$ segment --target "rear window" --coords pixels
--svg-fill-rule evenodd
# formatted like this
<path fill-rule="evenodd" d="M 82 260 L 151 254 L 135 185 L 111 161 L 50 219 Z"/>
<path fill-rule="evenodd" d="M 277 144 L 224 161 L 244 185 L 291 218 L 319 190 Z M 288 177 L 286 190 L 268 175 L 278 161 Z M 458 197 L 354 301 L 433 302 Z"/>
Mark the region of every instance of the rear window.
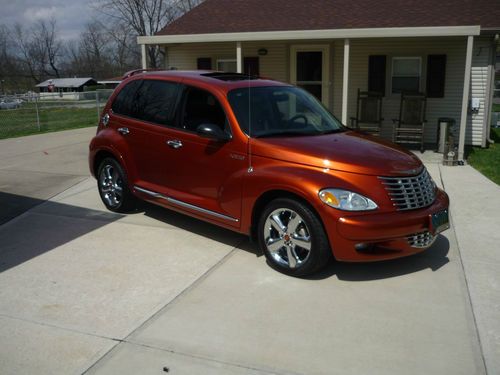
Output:
<path fill-rule="evenodd" d="M 122 89 L 116 98 L 112 106 L 113 112 L 137 119 L 162 125 L 169 125 L 173 118 L 176 104 L 179 85 L 173 82 L 152 80 L 143 80 L 141 81 L 134 81 L 130 83 Z"/>

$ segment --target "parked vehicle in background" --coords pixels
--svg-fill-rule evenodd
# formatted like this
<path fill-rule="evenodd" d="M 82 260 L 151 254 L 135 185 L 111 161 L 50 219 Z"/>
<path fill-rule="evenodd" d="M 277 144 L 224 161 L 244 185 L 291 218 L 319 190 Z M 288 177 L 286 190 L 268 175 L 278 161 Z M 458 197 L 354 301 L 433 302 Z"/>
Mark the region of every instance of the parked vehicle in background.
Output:
<path fill-rule="evenodd" d="M 341 261 L 370 261 L 396 258 L 420 252 L 432 245 L 438 234 L 448 228 L 448 196 L 437 187 L 421 162 L 415 155 L 396 145 L 346 128 L 311 95 L 302 89 L 283 83 L 230 73 L 210 72 L 133 72 L 115 91 L 105 107 L 96 135 L 90 145 L 89 163 L 91 172 L 97 179 L 100 196 L 109 210 L 126 213 L 135 206 L 137 197 L 235 231 L 255 237 L 271 265 L 279 271 L 296 276 L 311 274 L 322 268 L 332 256 Z"/>
<path fill-rule="evenodd" d="M 0 109 L 15 109 L 20 108 L 23 102 L 19 99 L 15 99 L 5 98 L 4 99 L 0 99 Z"/>

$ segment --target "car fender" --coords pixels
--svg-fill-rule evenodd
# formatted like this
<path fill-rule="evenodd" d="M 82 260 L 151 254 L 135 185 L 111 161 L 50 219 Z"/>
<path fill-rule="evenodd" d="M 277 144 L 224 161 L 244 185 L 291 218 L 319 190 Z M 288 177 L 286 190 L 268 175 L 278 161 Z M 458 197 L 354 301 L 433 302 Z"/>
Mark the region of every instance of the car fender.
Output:
<path fill-rule="evenodd" d="M 111 128 L 106 128 L 99 131 L 99 133 L 92 139 L 90 146 L 89 160 L 91 171 L 95 177 L 97 173 L 97 171 L 93 169 L 95 158 L 100 152 L 104 151 L 112 154 L 117 161 L 122 165 L 127 175 L 130 185 L 134 184 L 138 177 L 136 166 L 131 155 L 132 155 L 127 142 L 124 138 L 120 136 Z"/>

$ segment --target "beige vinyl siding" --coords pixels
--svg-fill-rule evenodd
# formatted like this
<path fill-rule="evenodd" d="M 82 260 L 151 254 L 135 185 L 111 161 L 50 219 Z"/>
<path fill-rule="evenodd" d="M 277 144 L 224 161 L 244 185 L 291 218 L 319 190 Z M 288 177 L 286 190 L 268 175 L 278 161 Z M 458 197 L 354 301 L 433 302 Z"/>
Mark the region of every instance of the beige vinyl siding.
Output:
<path fill-rule="evenodd" d="M 471 143 L 478 146 L 483 145 L 484 134 L 484 123 L 486 119 L 485 107 L 486 103 L 486 93 L 488 82 L 488 66 L 490 59 L 491 39 L 485 38 L 475 38 L 472 57 L 471 80 L 471 88 L 470 95 L 471 99 L 477 97 L 480 101 L 480 108 L 478 113 L 474 114 L 470 113 L 468 117 L 466 133 L 466 143 Z"/>
<path fill-rule="evenodd" d="M 447 59 L 444 98 L 427 98 L 427 123 L 425 131 L 425 141 L 431 143 L 436 142 L 437 126 L 437 118 L 442 117 L 450 117 L 456 119 L 457 131 L 460 120 L 465 62 L 466 38 L 396 38 L 394 39 L 373 39 L 351 40 L 349 88 L 348 113 L 349 117 L 354 117 L 356 113 L 357 97 L 357 89 L 368 90 L 368 61 L 370 55 L 386 55 L 386 95 L 383 101 L 383 116 L 384 120 L 382 135 L 389 138 L 392 133 L 392 119 L 399 118 L 400 102 L 400 94 L 391 94 L 392 57 L 421 57 L 422 61 L 420 87 L 420 91 L 425 92 L 427 55 L 432 54 L 447 54 Z M 338 115 L 341 111 L 343 51 L 338 41 L 335 55 L 334 106 L 334 113 Z"/>
<path fill-rule="evenodd" d="M 210 57 L 212 60 L 212 68 L 216 69 L 217 60 L 222 59 L 236 59 L 236 43 L 195 43 L 175 46 L 168 46 L 166 56 L 166 67 L 170 68 L 174 67 L 181 70 L 189 70 L 197 68 L 197 58 L 204 57 Z M 288 44 L 281 42 L 273 42 L 249 43 L 242 43 L 242 51 L 243 57 L 247 57 L 258 56 L 258 49 L 265 48 L 269 52 L 264 56 L 259 56 L 260 76 L 267 77 L 276 80 L 289 82 L 288 63 L 289 50 Z"/>
<path fill-rule="evenodd" d="M 461 112 L 466 48 L 466 37 L 450 37 L 432 38 L 419 38 L 352 39 L 350 49 L 348 118 L 355 116 L 356 111 L 357 89 L 368 90 L 368 60 L 370 55 L 387 55 L 386 86 L 386 96 L 383 101 L 383 115 L 384 119 L 382 135 L 388 138 L 392 136 L 393 119 L 399 118 L 400 96 L 391 94 L 392 57 L 421 57 L 422 63 L 420 90 L 425 93 L 427 56 L 431 54 L 445 54 L 447 58 L 444 98 L 429 98 L 427 104 L 427 122 L 425 134 L 425 142 L 436 143 L 437 129 L 437 118 L 442 117 L 455 118 L 457 138 Z M 330 71 L 329 106 L 337 117 L 341 118 L 344 40 L 329 41 L 310 41 L 280 41 L 248 42 L 242 43 L 243 56 L 258 56 L 258 49 L 265 48 L 268 52 L 266 56 L 259 56 L 260 72 L 261 76 L 285 82 L 290 82 L 290 46 L 295 45 L 313 44 L 330 46 Z M 469 116 L 466 134 L 466 144 L 481 145 L 483 135 L 484 103 L 487 79 L 487 68 L 490 45 L 487 38 L 475 38 L 473 55 L 471 81 L 471 97 L 478 97 L 481 101 L 480 113 Z M 197 57 L 211 57 L 214 70 L 218 59 L 236 59 L 236 43 L 190 43 L 166 47 L 165 66 L 183 69 L 197 69 Z"/>

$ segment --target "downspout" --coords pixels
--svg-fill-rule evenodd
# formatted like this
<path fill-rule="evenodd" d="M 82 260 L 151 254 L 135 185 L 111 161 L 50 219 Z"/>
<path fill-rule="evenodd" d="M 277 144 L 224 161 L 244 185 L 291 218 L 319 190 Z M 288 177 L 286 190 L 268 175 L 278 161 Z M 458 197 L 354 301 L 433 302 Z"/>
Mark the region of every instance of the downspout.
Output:
<path fill-rule="evenodd" d="M 493 99 L 493 91 L 495 86 L 494 83 L 496 71 L 495 72 L 496 62 L 496 57 L 499 39 L 499 34 L 496 34 L 493 40 L 492 45 L 493 50 L 492 51 L 492 61 L 491 59 L 492 67 L 492 77 L 490 77 L 490 92 L 488 93 L 489 97 L 489 101 L 487 118 L 488 118 L 487 124 L 486 137 L 486 141 L 491 144 L 495 143 L 491 138 L 491 115 Z"/>

